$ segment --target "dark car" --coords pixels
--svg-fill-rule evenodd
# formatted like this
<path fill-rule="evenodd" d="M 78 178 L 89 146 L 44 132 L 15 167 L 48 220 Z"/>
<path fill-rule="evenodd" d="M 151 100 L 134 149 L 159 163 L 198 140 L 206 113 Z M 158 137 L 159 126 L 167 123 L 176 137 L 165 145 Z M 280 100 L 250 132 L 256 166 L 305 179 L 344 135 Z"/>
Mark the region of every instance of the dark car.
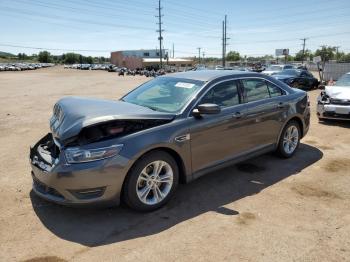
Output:
<path fill-rule="evenodd" d="M 306 70 L 294 69 L 286 69 L 272 75 L 275 78 L 281 81 L 282 81 L 292 87 L 301 89 L 306 90 L 311 90 L 317 88 L 319 84 L 319 82 L 311 73 Z"/>
<path fill-rule="evenodd" d="M 45 136 L 32 147 L 30 153 L 30 160 L 32 168 L 33 191 L 42 198 L 61 204 L 74 205 L 86 205 L 107 203 L 118 204 L 122 200 L 132 208 L 137 210 L 148 211 L 161 207 L 172 197 L 179 182 L 186 183 L 214 170 L 272 151 L 277 151 L 282 157 L 289 158 L 296 152 L 300 139 L 308 132 L 310 117 L 309 101 L 306 92 L 298 89 L 293 89 L 274 78 L 256 73 L 220 70 L 202 70 L 174 74 L 167 76 L 160 76 L 143 84 L 126 95 L 118 101 L 75 97 L 62 98 L 55 104 L 50 122 L 51 132 Z"/>

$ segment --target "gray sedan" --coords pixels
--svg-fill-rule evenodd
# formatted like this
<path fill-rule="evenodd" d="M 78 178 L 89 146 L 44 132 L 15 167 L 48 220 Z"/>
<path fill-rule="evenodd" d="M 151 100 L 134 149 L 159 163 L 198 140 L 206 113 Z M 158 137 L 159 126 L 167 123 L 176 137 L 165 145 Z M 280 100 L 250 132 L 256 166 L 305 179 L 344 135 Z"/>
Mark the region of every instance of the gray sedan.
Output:
<path fill-rule="evenodd" d="M 144 211 L 151 211 L 164 205 L 174 195 L 178 182 L 187 183 L 207 173 L 264 153 L 275 151 L 282 157 L 290 157 L 296 152 L 300 139 L 308 132 L 310 117 L 308 95 L 303 91 L 290 88 L 285 84 L 271 77 L 255 73 L 226 70 L 203 70 L 168 75 L 156 78 L 141 85 L 117 101 L 75 97 L 62 98 L 55 104 L 50 122 L 51 132 L 45 136 L 32 147 L 30 153 L 30 162 L 32 167 L 33 191 L 42 198 L 61 204 L 72 205 L 117 204 L 123 201 L 133 209 Z"/>

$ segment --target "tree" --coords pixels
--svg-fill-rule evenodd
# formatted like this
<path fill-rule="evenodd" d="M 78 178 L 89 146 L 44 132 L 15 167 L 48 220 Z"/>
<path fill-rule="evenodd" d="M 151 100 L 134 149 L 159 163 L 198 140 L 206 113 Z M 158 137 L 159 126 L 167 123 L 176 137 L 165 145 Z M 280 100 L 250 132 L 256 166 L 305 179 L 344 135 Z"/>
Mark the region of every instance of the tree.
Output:
<path fill-rule="evenodd" d="M 317 49 L 315 52 L 315 56 L 321 56 L 323 62 L 324 61 L 328 61 L 335 58 L 336 47 L 334 47 L 323 45 L 325 46 L 321 46 L 321 49 Z"/>
<path fill-rule="evenodd" d="M 50 63 L 51 61 L 51 54 L 47 51 L 41 51 L 40 53 L 39 51 L 38 57 L 38 61 L 42 63 Z"/>
<path fill-rule="evenodd" d="M 350 53 L 344 54 L 346 53 L 342 53 L 342 54 L 339 59 L 340 62 L 344 62 L 349 63 L 350 61 Z"/>
<path fill-rule="evenodd" d="M 297 53 L 296 53 L 295 57 L 295 61 L 302 61 L 302 60 L 306 61 L 308 57 L 311 60 L 313 56 L 312 52 L 308 49 L 306 49 L 304 53 L 304 60 L 303 57 L 303 50 L 301 50 Z"/>
<path fill-rule="evenodd" d="M 238 61 L 240 60 L 240 56 L 239 52 L 233 51 L 231 51 L 227 54 L 226 59 L 228 61 Z"/>
<path fill-rule="evenodd" d="M 93 62 L 94 62 L 92 57 L 90 56 L 88 56 L 88 58 L 87 56 L 85 60 L 87 64 L 93 64 Z"/>
<path fill-rule="evenodd" d="M 64 62 L 67 64 L 73 64 L 78 62 L 79 60 L 79 55 L 74 53 L 66 53 L 65 56 Z"/>

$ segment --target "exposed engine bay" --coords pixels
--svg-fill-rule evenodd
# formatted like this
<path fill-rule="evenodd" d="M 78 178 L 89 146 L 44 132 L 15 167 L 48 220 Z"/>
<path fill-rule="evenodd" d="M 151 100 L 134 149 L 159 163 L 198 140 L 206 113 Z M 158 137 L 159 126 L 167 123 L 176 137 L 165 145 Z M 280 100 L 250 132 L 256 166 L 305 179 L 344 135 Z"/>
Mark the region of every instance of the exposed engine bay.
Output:
<path fill-rule="evenodd" d="M 163 119 L 143 119 L 141 120 L 116 120 L 101 124 L 97 124 L 83 128 L 77 137 L 71 139 L 66 145 L 69 146 L 79 146 L 87 144 L 101 141 L 109 139 L 123 136 L 147 129 L 164 124 L 171 122 L 171 120 Z"/>

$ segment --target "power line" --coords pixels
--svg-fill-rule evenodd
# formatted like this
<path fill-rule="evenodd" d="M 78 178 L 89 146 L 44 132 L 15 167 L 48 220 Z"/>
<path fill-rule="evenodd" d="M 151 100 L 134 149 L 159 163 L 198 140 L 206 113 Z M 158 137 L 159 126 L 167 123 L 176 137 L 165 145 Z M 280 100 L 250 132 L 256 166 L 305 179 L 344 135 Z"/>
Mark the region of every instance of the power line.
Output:
<path fill-rule="evenodd" d="M 72 21 L 80 23 L 96 25 L 103 26 L 109 26 L 115 28 L 115 26 L 119 26 L 125 28 L 135 29 L 154 30 L 151 28 L 145 27 L 135 26 L 120 24 L 115 24 L 103 22 L 92 22 L 91 20 L 72 18 L 68 18 L 63 16 L 53 15 L 47 15 L 40 13 L 31 11 L 29 12 L 12 8 L 8 7 L 2 7 L 2 11 L 6 10 L 13 13 L 18 14 L 16 13 L 21 13 L 25 15 L 34 16 L 45 17 L 51 19 L 56 19 L 63 20 Z"/>
<path fill-rule="evenodd" d="M 87 49 L 68 49 L 50 48 L 41 47 L 27 46 L 20 45 L 4 44 L 0 43 L 0 46 L 9 47 L 23 48 L 28 49 L 40 50 L 55 51 L 63 51 L 80 52 L 111 52 L 111 50 L 105 50 Z"/>

